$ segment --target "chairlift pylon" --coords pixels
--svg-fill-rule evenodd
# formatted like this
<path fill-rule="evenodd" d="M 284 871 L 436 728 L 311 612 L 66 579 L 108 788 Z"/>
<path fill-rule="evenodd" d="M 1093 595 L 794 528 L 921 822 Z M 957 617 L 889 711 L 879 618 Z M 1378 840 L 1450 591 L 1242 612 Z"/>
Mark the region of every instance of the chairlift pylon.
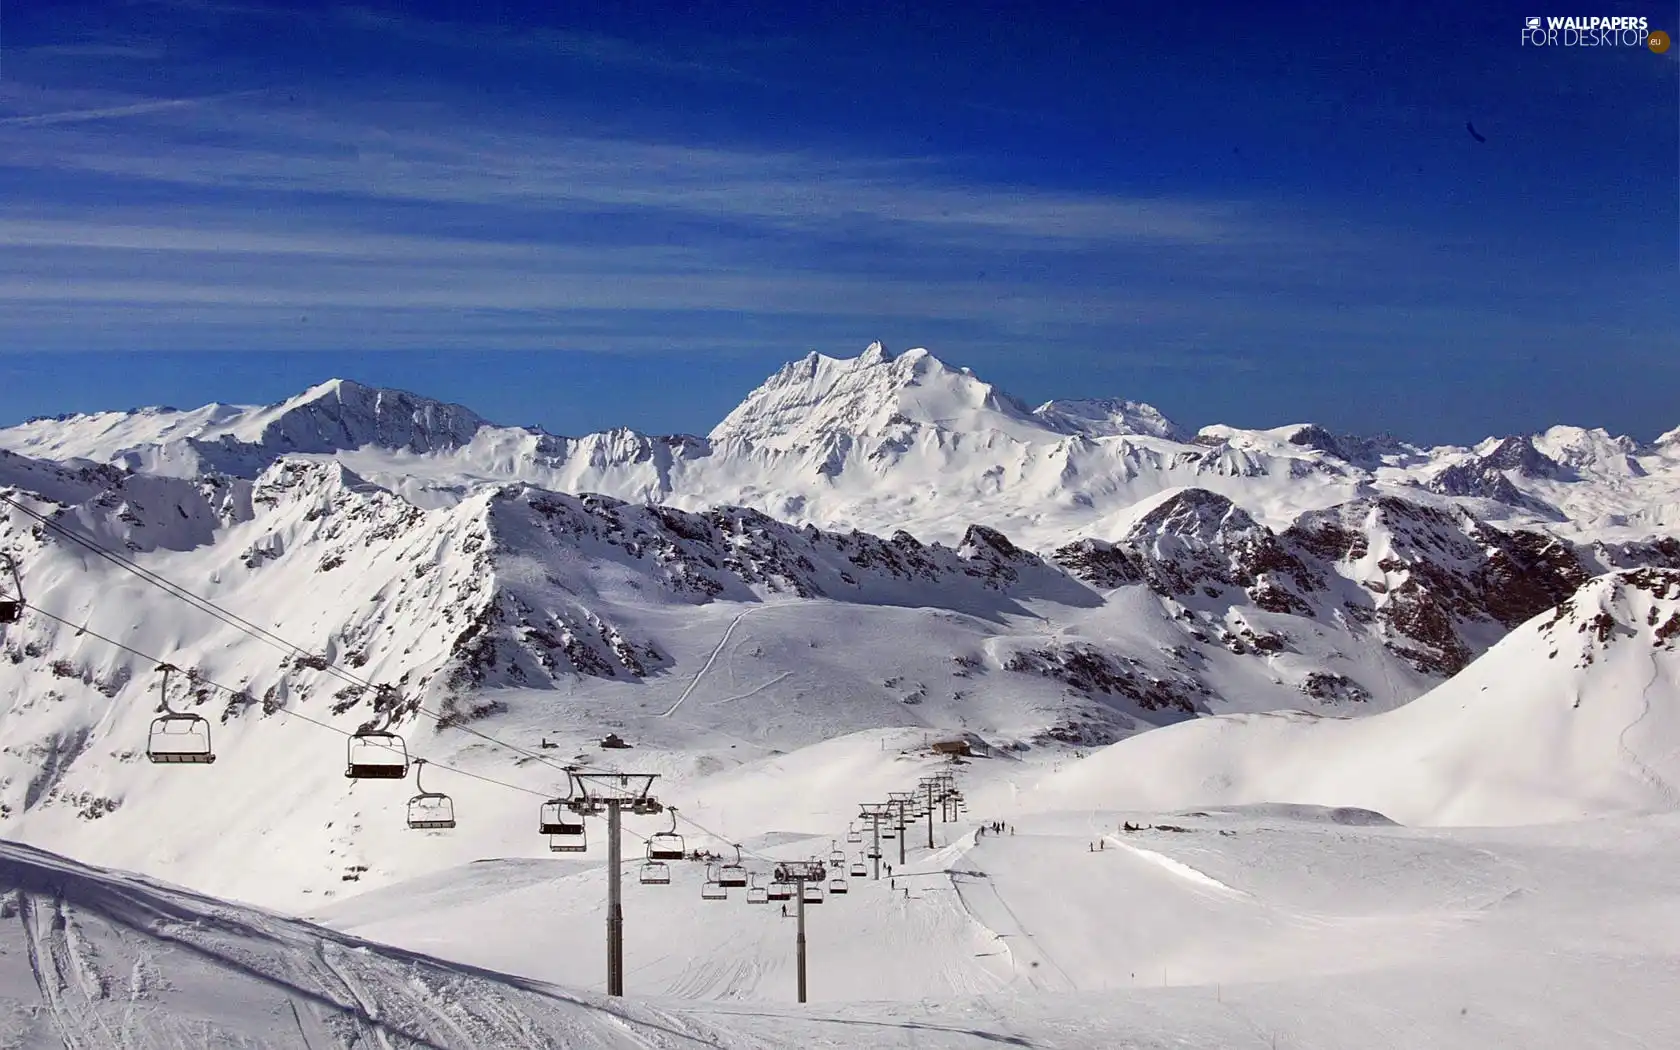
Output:
<path fill-rule="evenodd" d="M 417 793 L 408 803 L 407 823 L 409 828 L 423 830 L 442 830 L 455 828 L 456 824 L 452 799 L 446 794 L 426 791 L 421 783 L 423 766 L 427 760 L 417 757 L 414 761 Z"/>
<path fill-rule="evenodd" d="M 19 621 L 25 605 L 23 589 L 16 560 L 10 554 L 0 553 L 0 625 L 15 623 Z"/>
<path fill-rule="evenodd" d="M 209 764 L 215 762 L 211 741 L 209 721 L 196 714 L 176 711 L 169 705 L 168 692 L 169 675 L 179 669 L 165 662 L 156 668 L 162 673 L 160 692 L 163 714 L 152 721 L 148 737 L 147 756 L 154 764 Z"/>
<path fill-rule="evenodd" d="M 347 739 L 347 758 L 346 777 L 354 779 L 406 779 L 410 761 L 403 738 L 390 731 L 359 729 Z"/>
<path fill-rule="evenodd" d="M 677 807 L 667 807 L 672 821 L 670 831 L 656 832 L 647 841 L 648 856 L 650 860 L 682 860 L 686 857 L 685 844 L 682 836 L 676 833 L 677 821 Z"/>

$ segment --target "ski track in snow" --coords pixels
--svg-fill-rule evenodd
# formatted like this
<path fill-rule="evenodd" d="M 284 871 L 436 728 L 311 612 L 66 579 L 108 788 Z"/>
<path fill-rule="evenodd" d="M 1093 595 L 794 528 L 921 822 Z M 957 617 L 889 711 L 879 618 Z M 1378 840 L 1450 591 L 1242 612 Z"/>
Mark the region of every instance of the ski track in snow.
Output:
<path fill-rule="evenodd" d="M 754 610 L 749 609 L 737 615 L 730 623 L 709 656 L 682 693 L 668 710 L 658 717 L 669 718 L 678 710 L 711 668 L 724 649 L 738 625 Z"/>
<path fill-rule="evenodd" d="M 704 706 L 714 707 L 751 697 L 773 686 L 790 677 L 794 672 L 788 671 L 780 674 L 756 687 L 745 692 L 710 702 Z"/>
<path fill-rule="evenodd" d="M 1189 865 L 1160 853 L 1132 845 L 1114 834 L 1110 833 L 1103 836 L 1105 840 L 1130 853 L 1155 865 L 1182 879 L 1195 885 L 1233 898 L 1252 899 L 1252 895 L 1231 886 Z"/>
<path fill-rule="evenodd" d="M 349 973 L 347 964 L 335 963 L 332 957 L 338 949 L 324 940 L 318 940 L 316 951 L 322 966 L 335 978 L 358 1008 L 363 1023 L 370 1028 L 374 1037 L 384 1050 L 393 1050 L 380 1019 L 378 1004 Z"/>
<path fill-rule="evenodd" d="M 1651 674 L 1641 690 L 1641 709 L 1639 715 L 1620 731 L 1617 738 L 1617 747 L 1629 763 L 1637 777 L 1651 787 L 1661 793 L 1671 806 L 1680 801 L 1680 795 L 1671 784 L 1627 745 L 1627 737 L 1652 714 L 1650 691 L 1660 676 L 1660 668 L 1656 653 L 1652 651 L 1649 655 L 1651 662 Z"/>

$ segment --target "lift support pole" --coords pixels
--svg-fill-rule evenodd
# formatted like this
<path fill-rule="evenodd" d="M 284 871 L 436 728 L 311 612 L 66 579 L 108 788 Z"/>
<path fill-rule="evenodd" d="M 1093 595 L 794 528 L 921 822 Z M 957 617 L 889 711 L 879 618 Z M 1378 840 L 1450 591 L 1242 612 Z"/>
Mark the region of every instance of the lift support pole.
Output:
<path fill-rule="evenodd" d="M 620 800 L 612 799 L 606 801 L 608 825 L 608 854 L 607 961 L 607 995 L 622 996 L 624 975 L 623 960 L 623 920 L 621 894 L 622 849 L 620 836 L 621 826 Z"/>
<path fill-rule="evenodd" d="M 778 865 L 773 875 L 778 881 L 794 884 L 797 898 L 796 966 L 797 970 L 797 999 L 800 1004 L 807 1003 L 807 957 L 805 885 L 808 881 L 821 885 L 827 874 L 825 867 L 819 861 L 795 862 Z"/>
<path fill-rule="evenodd" d="M 648 815 L 660 813 L 665 808 L 649 793 L 657 774 L 633 774 L 618 772 L 581 772 L 568 766 L 570 782 L 566 805 L 579 815 L 599 815 L 604 809 L 608 823 L 608 890 L 606 930 L 607 995 L 621 997 L 624 993 L 621 815 L 624 808 L 635 814 Z"/>
<path fill-rule="evenodd" d="M 925 782 L 926 789 L 927 849 L 934 850 L 934 844 L 933 815 L 932 811 L 933 799 L 933 782 L 929 780 Z"/>

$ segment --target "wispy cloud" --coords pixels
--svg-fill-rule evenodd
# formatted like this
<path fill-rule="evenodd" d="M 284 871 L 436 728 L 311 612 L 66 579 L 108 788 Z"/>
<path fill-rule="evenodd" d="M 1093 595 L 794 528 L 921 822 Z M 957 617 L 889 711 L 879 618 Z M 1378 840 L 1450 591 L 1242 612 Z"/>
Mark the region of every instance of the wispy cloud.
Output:
<path fill-rule="evenodd" d="M 1265 228 L 1241 202 L 1073 194 L 969 182 L 925 159 L 845 159 L 788 151 L 691 147 L 632 140 L 508 131 L 401 131 L 404 114 L 299 114 L 276 107 L 224 107 L 195 114 L 176 141 L 153 134 L 114 142 L 109 136 L 68 135 L 4 142 L 17 163 L 207 190 L 344 196 L 399 201 L 523 208 L 545 213 L 640 210 L 714 221 L 738 221 L 815 234 L 838 227 L 887 235 L 911 230 L 930 241 L 1012 238 L 1071 243 L 1214 244 L 1285 236 L 1285 227 Z M 169 100 L 0 120 L 0 127 L 31 127 L 197 106 L 213 100 Z"/>
<path fill-rule="evenodd" d="M 155 61 L 163 58 L 167 53 L 163 46 L 132 43 L 106 42 L 88 42 L 84 43 L 44 44 L 15 49 L 17 55 L 36 58 L 112 59 L 142 61 Z"/>
<path fill-rule="evenodd" d="M 1113 345 L 1119 333 L 1164 344 L 1214 334 L 1316 331 L 1344 341 L 1381 334 L 1396 318 L 1370 304 L 1426 297 L 1464 277 L 1397 236 L 1258 201 L 1084 192 L 984 180 L 950 159 L 861 155 L 736 144 L 699 146 L 514 121 L 403 85 L 401 107 L 362 96 L 292 104 L 280 90 L 164 99 L 59 91 L 29 96 L 36 113 L 0 119 L 0 170 L 11 192 L 0 225 L 0 348 L 241 347 L 678 348 L 746 341 L 745 331 L 799 345 L 817 332 L 869 333 L 878 321 L 960 332 L 972 347 L 1053 339 L 1068 345 Z M 573 41 L 602 61 L 618 45 Z"/>
<path fill-rule="evenodd" d="M 146 100 L 118 105 L 0 118 L 0 127 L 28 128 L 80 123 L 155 114 L 175 110 L 191 109 L 250 95 L 250 91 L 195 98 L 163 99 Z"/>
<path fill-rule="evenodd" d="M 708 52 L 703 41 L 690 38 L 681 53 L 667 46 L 629 40 L 604 34 L 528 26 L 513 28 L 490 22 L 436 21 L 411 14 L 395 15 L 362 7 L 334 7 L 326 16 L 341 24 L 378 32 L 389 38 L 439 48 L 470 51 L 480 55 L 491 51 L 526 57 L 551 58 L 600 67 L 609 67 L 686 78 L 763 82 L 729 64 L 718 54 Z"/>

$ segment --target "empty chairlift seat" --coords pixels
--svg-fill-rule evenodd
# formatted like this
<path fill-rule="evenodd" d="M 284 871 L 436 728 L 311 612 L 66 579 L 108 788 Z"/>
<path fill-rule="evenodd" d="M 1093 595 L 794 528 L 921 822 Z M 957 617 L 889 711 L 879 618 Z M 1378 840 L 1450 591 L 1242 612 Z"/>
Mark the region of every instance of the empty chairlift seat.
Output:
<path fill-rule="evenodd" d="M 211 742 L 210 723 L 200 715 L 175 711 L 170 707 L 168 695 L 169 675 L 179 669 L 167 663 L 157 667 L 163 676 L 160 685 L 163 714 L 152 721 L 148 737 L 147 756 L 150 761 L 161 764 L 209 764 L 216 761 Z"/>
<path fill-rule="evenodd" d="M 587 843 L 584 816 L 570 809 L 569 799 L 552 799 L 541 806 L 539 821 L 539 832 L 549 837 L 550 852 L 587 852 Z"/>
<path fill-rule="evenodd" d="M 639 878 L 640 883 L 644 885 L 669 885 L 671 880 L 669 866 L 665 862 L 649 860 L 642 865 Z"/>
<path fill-rule="evenodd" d="M 194 713 L 168 713 L 155 719 L 152 723 L 148 739 L 147 757 L 154 763 L 169 764 L 209 764 L 215 761 L 210 738 L 210 723 Z"/>
<path fill-rule="evenodd" d="M 803 902 L 808 905 L 823 903 L 825 898 L 823 888 L 820 883 L 806 883 L 803 890 Z"/>
<path fill-rule="evenodd" d="M 707 878 L 702 887 L 701 896 L 703 900 L 721 901 L 727 899 L 727 890 L 718 877 L 718 873 L 715 868 L 708 868 Z"/>
<path fill-rule="evenodd" d="M 453 829 L 456 825 L 452 799 L 447 794 L 425 791 L 421 781 L 424 759 L 415 759 L 415 765 L 417 794 L 411 798 L 408 804 L 407 824 L 409 828 L 421 830 L 438 830 Z"/>
<path fill-rule="evenodd" d="M 749 882 L 748 873 L 741 862 L 740 845 L 735 845 L 736 859 L 733 863 L 723 865 L 719 870 L 718 881 L 724 888 L 739 888 L 746 887 Z"/>
<path fill-rule="evenodd" d="M 848 883 L 846 879 L 841 877 L 837 877 L 830 880 L 828 884 L 828 892 L 832 895 L 842 895 L 848 892 Z"/>
<path fill-rule="evenodd" d="M 851 863 L 849 871 L 850 876 L 854 878 L 865 878 L 868 874 L 868 868 L 864 861 L 860 860 Z"/>
<path fill-rule="evenodd" d="M 359 730 L 347 740 L 347 760 L 346 777 L 356 779 L 405 779 L 408 771 L 409 758 L 403 739 L 396 734 L 385 731 Z"/>
<path fill-rule="evenodd" d="M 788 901 L 792 900 L 795 888 L 794 884 L 780 881 L 772 881 L 767 888 L 766 897 L 768 901 Z"/>
<path fill-rule="evenodd" d="M 769 899 L 767 888 L 757 885 L 757 873 L 750 875 L 750 883 L 747 894 L 747 903 L 752 904 L 760 904 L 767 903 Z"/>
<path fill-rule="evenodd" d="M 660 861 L 682 860 L 686 857 L 684 838 L 676 832 L 677 816 L 675 807 L 670 807 L 668 811 L 671 817 L 671 830 L 655 833 L 647 839 L 648 859 Z"/>

